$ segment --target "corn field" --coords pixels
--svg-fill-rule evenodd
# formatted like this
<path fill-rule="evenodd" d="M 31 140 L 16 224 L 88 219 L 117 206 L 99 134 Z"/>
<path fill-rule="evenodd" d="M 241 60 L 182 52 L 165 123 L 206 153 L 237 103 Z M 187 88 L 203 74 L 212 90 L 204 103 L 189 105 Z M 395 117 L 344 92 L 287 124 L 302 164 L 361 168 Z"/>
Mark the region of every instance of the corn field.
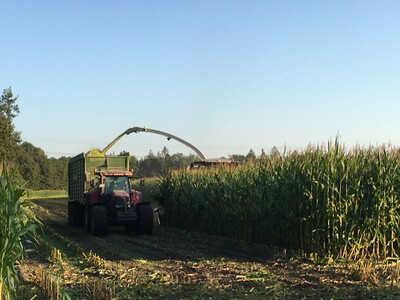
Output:
<path fill-rule="evenodd" d="M 4 164 L 0 171 L 0 277 L 0 300 L 17 299 L 18 283 L 18 275 L 16 267 L 16 263 L 24 258 L 26 251 L 23 242 L 29 242 L 27 238 L 36 229 L 36 219 L 32 214 L 30 208 L 30 203 L 22 199 L 24 193 L 23 189 L 18 188 L 16 183 L 13 179 L 12 172 L 8 172 Z"/>
<path fill-rule="evenodd" d="M 184 171 L 172 173 L 160 180 L 160 200 L 165 210 L 165 221 L 168 226 L 231 238 L 243 241 L 277 246 L 290 252 L 311 255 L 353 258 L 368 257 L 381 258 L 394 257 L 399 254 L 400 220 L 400 168 L 400 151 L 390 146 L 364 148 L 356 147 L 347 151 L 337 139 L 326 146 L 310 146 L 305 150 L 272 156 L 255 164 L 234 169 L 212 169 L 194 172 Z"/>

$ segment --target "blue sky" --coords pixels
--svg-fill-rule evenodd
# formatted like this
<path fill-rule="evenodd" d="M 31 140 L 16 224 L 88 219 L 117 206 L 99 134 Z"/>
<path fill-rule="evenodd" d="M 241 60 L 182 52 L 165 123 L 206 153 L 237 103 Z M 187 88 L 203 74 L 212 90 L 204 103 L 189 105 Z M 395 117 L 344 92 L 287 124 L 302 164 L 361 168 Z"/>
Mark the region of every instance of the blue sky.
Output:
<path fill-rule="evenodd" d="M 2 0 L 1 4 L 0 33 L 0 89 L 11 87 L 18 98 L 21 113 L 15 120 L 16 129 L 21 132 L 22 139 L 42 148 L 49 156 L 74 155 L 92 148 L 102 148 L 126 129 L 133 126 L 145 126 L 174 134 L 196 145 L 209 157 L 216 157 L 247 153 L 251 147 L 259 155 L 263 147 L 268 152 L 272 147 L 298 149 L 314 144 L 326 143 L 339 134 L 343 143 L 349 148 L 356 144 L 368 146 L 385 143 L 400 146 L 400 108 L 400 1 L 127 1 L 14 1 Z M 166 146 L 171 153 L 193 153 L 186 147 L 162 137 L 141 133 L 124 137 L 110 152 L 126 150 L 141 158 L 151 150 L 156 153 Z"/>

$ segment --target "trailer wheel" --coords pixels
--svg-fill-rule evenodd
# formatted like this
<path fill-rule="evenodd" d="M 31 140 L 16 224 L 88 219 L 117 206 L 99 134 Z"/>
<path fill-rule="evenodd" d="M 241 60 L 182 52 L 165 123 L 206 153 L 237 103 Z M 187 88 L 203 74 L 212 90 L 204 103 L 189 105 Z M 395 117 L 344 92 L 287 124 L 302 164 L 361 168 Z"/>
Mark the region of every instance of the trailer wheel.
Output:
<path fill-rule="evenodd" d="M 153 232 L 154 221 L 153 216 L 153 211 L 152 206 L 148 203 L 140 203 L 136 206 L 137 216 L 138 214 L 137 228 L 137 232 L 138 234 L 142 234 L 151 235 Z"/>
<path fill-rule="evenodd" d="M 84 219 L 85 231 L 89 233 L 91 233 L 92 230 L 91 229 L 92 226 L 91 213 L 90 205 L 86 204 L 85 206 L 84 215 Z"/>
<path fill-rule="evenodd" d="M 76 203 L 78 202 L 74 201 L 68 201 L 68 221 L 69 225 L 74 226 L 75 226 L 74 220 L 75 222 L 75 217 Z"/>
<path fill-rule="evenodd" d="M 107 208 L 104 206 L 93 206 L 91 209 L 91 233 L 94 235 L 102 235 L 106 234 L 107 230 Z"/>
<path fill-rule="evenodd" d="M 69 225 L 74 226 L 79 226 L 83 224 L 83 206 L 77 201 L 69 201 L 68 204 L 68 219 Z"/>
<path fill-rule="evenodd" d="M 127 224 L 126 226 L 125 224 L 125 229 L 127 233 L 130 233 L 138 231 L 135 229 L 137 229 L 135 224 Z"/>

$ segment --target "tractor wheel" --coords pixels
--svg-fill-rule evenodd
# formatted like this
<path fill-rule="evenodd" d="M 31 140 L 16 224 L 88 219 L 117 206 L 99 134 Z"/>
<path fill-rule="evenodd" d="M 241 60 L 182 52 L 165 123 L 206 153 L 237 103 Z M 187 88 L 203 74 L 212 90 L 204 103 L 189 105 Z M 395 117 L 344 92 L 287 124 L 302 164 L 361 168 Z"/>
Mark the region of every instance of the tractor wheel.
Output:
<path fill-rule="evenodd" d="M 94 235 L 105 235 L 107 231 L 107 208 L 104 206 L 93 206 L 91 209 L 91 233 Z"/>
<path fill-rule="evenodd" d="M 137 204 L 136 209 L 138 217 L 137 226 L 137 232 L 138 234 L 142 234 L 151 235 L 153 231 L 154 222 L 153 217 L 153 211 L 152 206 L 148 203 Z"/>

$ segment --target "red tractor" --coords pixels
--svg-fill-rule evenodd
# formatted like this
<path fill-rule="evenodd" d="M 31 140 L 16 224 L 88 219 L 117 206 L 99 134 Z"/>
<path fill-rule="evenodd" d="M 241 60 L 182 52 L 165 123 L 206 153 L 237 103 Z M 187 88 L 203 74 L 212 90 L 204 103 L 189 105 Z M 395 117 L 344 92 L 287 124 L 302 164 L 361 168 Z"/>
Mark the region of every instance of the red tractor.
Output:
<path fill-rule="evenodd" d="M 132 178 L 132 172 L 128 171 L 129 165 L 129 156 L 91 156 L 90 152 L 86 154 L 82 154 L 70 159 L 68 166 L 69 188 L 68 216 L 69 224 L 73 226 L 84 224 L 86 231 L 94 235 L 104 235 L 107 231 L 107 224 L 119 225 L 123 225 L 128 232 L 134 231 L 140 234 L 146 234 L 151 235 L 153 231 L 153 212 L 151 204 L 142 200 L 142 194 L 138 191 L 131 189 L 130 179 Z"/>

